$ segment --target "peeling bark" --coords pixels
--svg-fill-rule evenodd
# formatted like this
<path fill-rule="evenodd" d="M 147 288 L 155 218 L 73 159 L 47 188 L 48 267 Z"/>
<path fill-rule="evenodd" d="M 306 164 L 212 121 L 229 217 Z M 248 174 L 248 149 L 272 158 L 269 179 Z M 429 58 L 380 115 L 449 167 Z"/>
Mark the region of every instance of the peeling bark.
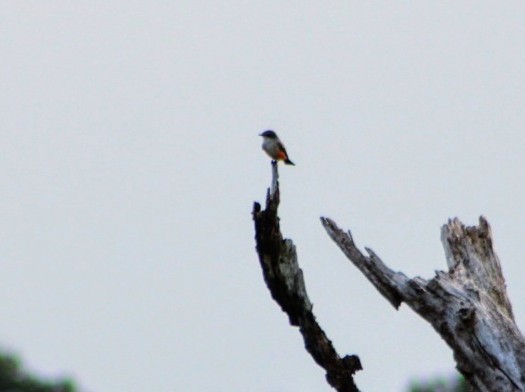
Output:
<path fill-rule="evenodd" d="M 402 273 L 391 270 L 371 249 L 365 248 L 367 256 L 356 247 L 350 232 L 343 232 L 330 218 L 321 218 L 322 224 L 329 235 L 349 259 L 396 309 L 404 302 L 423 318 L 428 321 L 452 349 L 458 368 L 475 391 L 525 391 L 525 341 L 515 322 L 499 260 L 493 249 L 491 231 L 487 221 L 481 216 L 477 227 L 465 227 L 457 218 L 442 227 L 442 240 L 449 269 L 446 273 L 440 270 L 433 279 L 426 280 L 419 277 L 409 278 Z"/>
<path fill-rule="evenodd" d="M 272 161 L 272 184 L 267 193 L 265 210 L 261 210 L 260 204 L 255 202 L 253 208 L 253 217 L 255 224 L 255 232 L 256 248 L 266 284 L 273 298 L 288 316 L 291 325 L 298 326 L 303 337 L 306 349 L 317 363 L 325 369 L 327 382 L 339 392 L 359 392 L 353 380 L 353 374 L 362 368 L 358 356 L 352 355 L 341 358 L 337 353 L 331 342 L 317 322 L 312 310 L 312 304 L 307 295 L 302 271 L 299 266 L 296 251 L 292 240 L 283 238 L 280 230 L 277 212 L 280 200 L 277 163 Z"/>

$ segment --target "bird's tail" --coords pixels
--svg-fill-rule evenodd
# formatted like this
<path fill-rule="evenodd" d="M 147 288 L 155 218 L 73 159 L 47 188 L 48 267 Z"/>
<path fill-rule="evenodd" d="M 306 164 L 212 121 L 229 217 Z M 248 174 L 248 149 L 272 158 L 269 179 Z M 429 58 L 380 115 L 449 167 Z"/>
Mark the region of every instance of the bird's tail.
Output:
<path fill-rule="evenodd" d="M 295 165 L 292 161 L 287 158 L 284 162 L 284 163 L 288 165 L 292 165 L 296 166 Z"/>

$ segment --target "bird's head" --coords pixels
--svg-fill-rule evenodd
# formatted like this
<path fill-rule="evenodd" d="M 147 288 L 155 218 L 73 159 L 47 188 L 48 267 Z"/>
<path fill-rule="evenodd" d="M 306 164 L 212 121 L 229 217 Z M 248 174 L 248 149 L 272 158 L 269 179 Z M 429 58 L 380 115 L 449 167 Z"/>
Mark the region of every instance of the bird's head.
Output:
<path fill-rule="evenodd" d="M 265 138 L 273 139 L 277 139 L 277 136 L 275 132 L 271 130 L 267 130 L 265 131 L 259 135 Z"/>

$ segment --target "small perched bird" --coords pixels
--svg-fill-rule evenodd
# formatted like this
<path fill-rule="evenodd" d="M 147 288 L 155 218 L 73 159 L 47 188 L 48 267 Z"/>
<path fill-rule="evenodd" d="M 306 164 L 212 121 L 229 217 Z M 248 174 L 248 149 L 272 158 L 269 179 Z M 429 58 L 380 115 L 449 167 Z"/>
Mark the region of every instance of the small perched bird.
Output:
<path fill-rule="evenodd" d="M 258 135 L 263 137 L 262 149 L 274 160 L 278 161 L 280 160 L 289 165 L 295 165 L 289 158 L 285 148 L 283 144 L 278 137 L 275 132 L 271 130 L 268 130 Z"/>

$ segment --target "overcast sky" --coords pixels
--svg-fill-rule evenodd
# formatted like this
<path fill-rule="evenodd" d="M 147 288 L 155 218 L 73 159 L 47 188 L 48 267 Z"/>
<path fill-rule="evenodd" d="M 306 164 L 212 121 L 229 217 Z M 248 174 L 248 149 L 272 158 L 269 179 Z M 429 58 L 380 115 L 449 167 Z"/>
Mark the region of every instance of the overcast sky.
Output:
<path fill-rule="evenodd" d="M 319 216 L 328 216 L 352 232 L 359 246 L 371 246 L 391 268 L 427 278 L 446 266 L 439 227 L 454 216 L 474 225 L 481 213 L 490 221 L 519 326 L 525 322 L 524 260 L 525 140 L 525 3 L 521 1 L 401 2 L 332 1 L 328 2 L 92 1 L 4 1 L 0 6 L 0 279 L 0 345 L 20 355 L 31 369 L 44 376 L 71 375 L 86 392 L 196 391 L 305 392 L 330 391 L 322 371 L 305 352 L 301 336 L 274 302 L 264 284 L 255 250 L 251 211 L 253 200 L 263 201 L 270 182 L 270 162 L 261 150 L 259 132 L 272 128 L 281 136 L 296 167 L 281 167 L 281 227 L 284 235 L 295 242 L 310 298 L 319 321 L 341 355 L 359 354 L 364 368 L 355 379 L 362 391 L 403 391 L 410 379 L 454 372 L 452 353 L 430 326 L 404 306 L 396 312 L 339 251 L 320 226 Z"/>

